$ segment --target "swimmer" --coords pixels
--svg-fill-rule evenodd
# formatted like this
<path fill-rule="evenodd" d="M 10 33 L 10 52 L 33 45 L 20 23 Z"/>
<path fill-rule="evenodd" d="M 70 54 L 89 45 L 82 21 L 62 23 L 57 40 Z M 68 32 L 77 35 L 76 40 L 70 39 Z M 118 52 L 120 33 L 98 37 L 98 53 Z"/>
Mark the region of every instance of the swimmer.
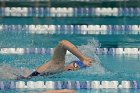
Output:
<path fill-rule="evenodd" d="M 51 60 L 40 66 L 34 71 L 30 74 L 25 76 L 19 75 L 21 76 L 17 76 L 18 81 L 20 79 L 26 79 L 31 78 L 35 76 L 42 75 L 46 74 L 47 75 L 55 73 L 58 73 L 64 71 L 75 71 L 79 69 L 83 69 L 84 68 L 89 67 L 92 65 L 93 59 L 88 57 L 87 57 L 80 52 L 80 50 L 78 50 L 78 48 L 70 42 L 66 40 L 63 40 L 59 42 L 59 43 L 54 50 L 53 56 Z M 71 62 L 67 65 L 65 67 L 65 58 L 66 52 L 67 50 L 77 57 L 80 60 L 75 60 Z"/>
<path fill-rule="evenodd" d="M 65 90 L 52 90 L 45 92 L 41 92 L 44 93 L 77 93 L 73 90 L 63 89 Z"/>

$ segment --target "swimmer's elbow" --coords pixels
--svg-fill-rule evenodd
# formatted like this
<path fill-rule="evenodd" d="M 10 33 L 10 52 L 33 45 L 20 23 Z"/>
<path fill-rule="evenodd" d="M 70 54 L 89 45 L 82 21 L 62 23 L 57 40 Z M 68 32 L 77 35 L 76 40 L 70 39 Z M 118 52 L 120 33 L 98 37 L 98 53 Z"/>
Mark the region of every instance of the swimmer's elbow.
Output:
<path fill-rule="evenodd" d="M 63 45 L 64 45 L 68 42 L 70 41 L 65 40 L 61 40 L 59 43 Z"/>

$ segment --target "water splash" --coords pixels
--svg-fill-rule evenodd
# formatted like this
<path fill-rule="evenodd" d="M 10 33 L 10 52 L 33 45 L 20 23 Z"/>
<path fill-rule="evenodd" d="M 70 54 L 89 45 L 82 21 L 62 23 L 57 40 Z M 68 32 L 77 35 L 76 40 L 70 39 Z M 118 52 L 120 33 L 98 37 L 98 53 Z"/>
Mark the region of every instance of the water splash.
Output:
<path fill-rule="evenodd" d="M 95 59 L 95 61 L 94 61 L 92 66 L 87 68 L 88 69 L 79 70 L 80 73 L 89 75 L 92 74 L 106 74 L 104 73 L 108 71 L 101 65 L 101 62 L 98 56 L 95 54 L 96 48 L 99 48 L 101 44 L 96 40 L 94 39 L 91 40 L 90 39 L 86 45 L 78 46 L 78 48 L 82 53 L 88 57 Z M 72 54 L 68 54 L 67 56 L 66 54 L 66 62 L 67 64 L 72 61 L 74 60 L 78 60 L 78 58 L 77 58 L 73 55 Z"/>

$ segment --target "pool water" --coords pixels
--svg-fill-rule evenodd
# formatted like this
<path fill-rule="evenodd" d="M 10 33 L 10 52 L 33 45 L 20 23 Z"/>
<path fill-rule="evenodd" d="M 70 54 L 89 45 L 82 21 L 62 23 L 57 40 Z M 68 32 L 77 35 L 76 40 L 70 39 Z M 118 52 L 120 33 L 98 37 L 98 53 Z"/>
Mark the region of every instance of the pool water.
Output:
<path fill-rule="evenodd" d="M 100 64 L 94 63 L 93 62 L 93 66 L 89 68 L 84 70 L 74 71 L 64 72 L 48 76 L 41 76 L 30 79 L 32 81 L 70 81 L 68 80 L 75 81 L 91 81 L 96 80 L 100 81 L 109 80 L 115 80 L 120 81 L 120 82 L 124 80 L 134 81 L 140 82 L 140 73 L 139 75 L 140 68 L 139 70 L 140 65 L 139 61 L 140 59 L 140 55 L 128 54 L 127 55 L 123 54 L 122 55 L 106 54 L 107 55 L 102 54 L 96 55 L 95 52 L 94 47 L 90 47 L 90 45 L 88 45 L 89 41 L 93 41 L 95 40 L 98 42 L 93 45 L 97 45 L 99 47 L 129 47 L 134 47 L 136 44 L 138 48 L 139 47 L 139 43 L 133 43 L 133 46 L 131 43 L 133 39 L 133 41 L 137 41 L 139 42 L 139 40 L 137 40 L 137 35 L 132 37 L 127 36 L 129 37 L 124 38 L 124 41 L 119 40 L 118 38 L 114 39 L 113 35 L 107 35 L 109 36 L 108 40 L 104 40 L 100 38 L 105 37 L 106 36 L 98 37 L 96 35 L 43 35 L 35 35 L 31 34 L 15 33 L 10 33 L 6 34 L 2 32 L 0 35 L 1 35 L 1 40 L 0 45 L 3 47 L 13 47 L 20 48 L 18 47 L 27 48 L 43 48 L 54 48 L 60 40 L 64 39 L 69 40 L 81 49 L 86 54 L 94 58 L 95 56 Z M 26 71 L 30 70 L 32 71 L 37 67 L 41 65 L 51 58 L 52 54 L 43 54 L 37 53 L 39 54 L 30 53 L 32 54 L 24 54 L 20 55 L 16 54 L 0 54 L 0 76 L 1 74 L 0 80 L 5 81 L 14 80 L 15 76 L 12 74 L 16 74 L 14 72 L 17 72 L 18 75 L 22 74 L 26 74 Z M 77 90 L 76 89 L 77 93 L 91 93 L 95 92 L 100 93 L 122 93 L 126 92 L 130 93 L 134 92 L 138 92 L 140 90 L 128 89 L 79 89 L 81 90 Z M 5 91 L 12 93 L 17 93 L 22 92 L 20 93 L 38 91 L 45 91 L 43 90 L 19 90 L 13 89 L 15 90 L 0 90 L 5 93 L 7 92 Z M 66 57 L 66 63 L 69 63 L 74 57 L 68 54 Z M 112 43 L 108 43 L 109 39 Z M 121 35 L 117 37 L 123 37 Z M 83 44 L 86 47 L 82 47 Z M 8 74 L 4 74 L 2 73 L 7 73 L 8 71 Z M 7 38 L 5 40 L 2 38 Z M 98 43 L 101 41 L 103 43 Z M 53 38 L 56 37 L 57 36 L 57 38 Z M 116 43 L 119 42 L 119 44 Z M 29 80 L 24 80 L 27 81 Z"/>
<path fill-rule="evenodd" d="M 14 48 L 51 48 L 55 47 L 58 43 L 60 41 L 64 39 L 68 40 L 75 44 L 81 46 L 79 45 L 87 44 L 88 41 L 93 39 L 94 38 L 99 41 L 101 45 L 100 47 L 110 47 L 115 48 L 120 47 L 125 48 L 130 48 L 134 47 L 135 48 L 139 48 L 140 44 L 140 39 L 138 34 L 134 35 L 128 35 L 130 34 L 122 35 L 108 35 L 110 34 L 102 35 L 89 35 L 73 34 L 69 35 L 61 34 L 55 34 L 51 35 L 47 34 L 46 35 L 42 34 L 41 35 L 25 33 L 19 32 L 20 33 L 14 32 L 0 32 L 0 44 L 1 48 L 7 48 L 5 47 Z M 8 37 L 10 38 L 7 38 Z"/>
<path fill-rule="evenodd" d="M 61 73 L 51 76 L 42 76 L 30 79 L 33 80 L 43 80 L 66 81 L 71 80 L 75 81 L 77 80 L 84 81 L 89 80 L 87 81 L 98 80 L 100 81 L 105 80 L 118 80 L 116 81 L 128 80 L 132 81 L 135 80 L 139 81 L 140 79 L 140 73 L 139 75 L 140 68 L 139 70 L 140 62 L 139 64 L 140 56 L 138 55 L 98 55 L 101 61 L 101 66 L 98 66 L 95 62 L 95 64 L 93 63 L 94 70 L 90 68 L 86 70 L 65 72 Z M 25 55 L 0 55 L 1 63 L 0 62 L 1 68 L 1 70 L 2 70 L 6 69 L 4 68 L 11 69 L 10 73 L 12 73 L 12 69 L 13 71 L 21 69 L 22 74 L 25 68 L 26 69 L 32 70 L 41 65 L 51 58 L 50 55 L 36 54 L 27 54 Z M 84 73 L 88 70 L 87 74 Z M 4 80 L 9 77 L 4 76 L 6 77 L 5 78 Z M 8 71 L 6 70 L 2 72 L 5 73 L 3 72 Z M 80 71 L 80 75 L 79 73 Z M 0 72 L 2 73 L 1 71 Z M 73 75 L 70 75 L 71 74 Z M 2 80 L 2 77 L 1 78 Z"/>
<path fill-rule="evenodd" d="M 139 28 L 137 34 L 132 34 L 132 29 L 126 32 L 120 31 L 117 32 L 113 29 L 111 33 L 103 34 L 64 34 L 63 32 L 59 34 L 37 34 L 29 33 L 23 29 L 23 31 L 14 31 L 5 26 L 6 31 L 0 29 L 0 50 L 3 48 L 23 48 L 23 49 L 27 48 L 31 49 L 32 48 L 43 48 L 47 49 L 54 48 L 62 39 L 68 40 L 78 47 L 84 54 L 92 58 L 95 58 L 96 60 L 91 67 L 84 69 L 76 71 L 68 71 L 48 76 L 40 76 L 32 78 L 28 80 L 21 80 L 26 82 L 30 80 L 31 81 L 89 81 L 113 81 L 113 80 L 121 82 L 122 81 L 136 81 L 139 85 L 140 81 L 140 68 L 139 70 L 140 64 L 140 54 L 96 54 L 95 48 L 140 48 Z M 95 12 L 94 16 L 89 16 L 84 13 L 84 8 L 81 13 L 77 11 L 72 14 L 77 16 L 54 17 L 50 16 L 52 12 L 49 11 L 49 17 L 43 16 L 38 12 L 32 9 L 32 12 L 37 14 L 30 16 L 3 16 L 4 13 L 1 7 L 0 10 L 0 27 L 3 25 L 112 25 L 110 26 L 117 25 L 138 25 L 139 27 L 140 22 L 139 12 L 140 10 L 139 5 L 135 4 L 129 4 L 132 2 L 126 2 L 130 0 L 123 2 L 119 1 L 115 1 L 117 2 L 105 0 L 107 1 L 93 2 L 92 3 L 86 2 L 73 2 L 71 3 L 55 1 L 51 2 L 52 3 L 47 2 L 46 6 L 44 2 L 38 2 L 31 5 L 30 2 L 24 2 L 25 4 L 13 2 L 2 3 L 2 6 L 7 7 L 4 5 L 11 6 L 26 7 L 30 7 L 34 6 L 37 7 L 41 6 L 48 7 L 69 7 L 81 9 L 77 7 L 89 7 L 94 8 L 103 7 L 103 9 L 107 7 L 111 8 L 117 7 L 118 11 L 117 12 L 118 16 L 101 15 L 103 13 L 96 14 L 100 11 Z M 45 54 L 38 52 L 40 53 L 35 53 L 13 54 L 8 53 L 6 54 L 0 53 L 0 93 L 35 93 L 49 90 L 47 89 L 1 89 L 1 81 L 12 81 L 17 82 L 16 75 L 23 75 L 28 73 L 32 71 L 39 66 L 43 64 L 48 60 L 51 59 L 52 53 L 49 52 Z M 77 93 L 139 93 L 140 91 L 139 89 L 133 89 L 135 88 L 127 89 L 120 89 L 122 88 L 114 89 L 93 89 L 85 88 L 83 89 L 75 89 Z M 76 59 L 78 59 L 71 54 L 66 54 L 66 64 Z M 135 7 L 136 9 L 130 8 Z M 14 14 L 12 11 L 11 15 Z M 75 14 L 82 13 L 79 15 Z M 57 3 L 59 2 L 60 6 Z M 130 7 L 129 9 L 126 7 Z M 45 13 L 42 14 L 46 15 Z"/>
<path fill-rule="evenodd" d="M 107 80 L 115 80 L 119 81 L 126 80 L 132 81 L 135 80 L 139 82 L 140 78 L 140 74 L 138 72 L 140 71 L 139 68 L 140 65 L 139 60 L 140 56 L 138 55 L 113 55 L 109 54 L 111 55 L 98 55 L 99 61 L 101 65 L 96 64 L 93 64 L 93 67 L 85 70 L 73 71 L 60 73 L 50 76 L 41 76 L 30 79 L 30 80 L 35 81 L 69 81 L 67 80 L 76 81 L 91 81 L 96 80 L 100 81 Z M 19 75 L 20 74 L 24 73 L 25 69 L 27 69 L 32 70 L 41 65 L 51 58 L 51 55 L 49 54 L 25 54 L 21 55 L 11 54 L 2 54 L 0 55 L 1 63 L 1 73 L 5 73 L 6 72 L 10 69 L 10 71 L 11 72 L 6 76 L 2 76 L 1 79 L 1 80 L 5 81 L 10 80 L 14 80 L 11 78 L 9 79 L 9 75 L 11 76 L 11 74 L 10 73 L 12 73 L 16 70 Z M 118 93 L 120 93 L 120 91 L 123 93 L 124 91 L 128 91 L 129 90 L 115 90 L 117 89 L 111 90 L 101 90 L 103 89 L 95 90 L 87 90 L 81 89 L 83 90 L 77 90 L 77 92 L 82 93 L 86 93 L 84 92 L 90 93 L 99 91 L 97 92 L 100 93 L 105 93 L 102 91 L 106 91 L 107 93 L 111 91 Z M 13 93 L 16 92 L 26 92 L 28 91 L 26 90 L 10 90 L 11 92 L 13 91 Z M 87 52 L 90 56 L 90 53 L 87 48 Z M 55 44 L 51 45 L 51 44 L 48 46 L 54 46 L 55 48 Z M 71 59 L 66 59 L 68 63 Z M 79 47 L 83 44 L 78 43 Z M 27 92 L 31 92 L 36 90 L 31 90 Z M 86 45 L 86 41 L 84 46 L 88 46 L 90 45 Z M 25 39 L 20 40 L 23 42 L 24 40 Z M 132 89 L 131 91 L 137 91 Z M 68 55 L 66 55 L 69 57 L 72 57 Z M 18 72 L 19 70 L 21 72 L 19 73 Z M 18 45 L 18 41 L 16 44 Z M 6 70 L 3 69 L 7 68 L 6 69 Z M 89 40 L 84 40 L 87 41 Z M 36 45 L 31 45 L 34 46 Z M 93 51 L 92 53 L 94 54 Z M 44 90 L 39 90 L 42 91 Z M 85 73 L 86 71 L 86 75 Z M 50 39 L 51 41 L 51 38 Z M 56 42 L 57 44 L 57 41 Z M 2 78 L 3 77 L 5 78 Z"/>

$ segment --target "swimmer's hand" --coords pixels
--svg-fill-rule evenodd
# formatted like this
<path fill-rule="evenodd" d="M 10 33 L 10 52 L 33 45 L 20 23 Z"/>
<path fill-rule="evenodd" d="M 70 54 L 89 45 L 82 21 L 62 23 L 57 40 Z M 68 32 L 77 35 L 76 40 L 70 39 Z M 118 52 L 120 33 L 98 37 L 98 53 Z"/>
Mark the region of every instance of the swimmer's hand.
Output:
<path fill-rule="evenodd" d="M 89 67 L 90 66 L 92 66 L 92 61 L 93 63 L 94 59 L 86 57 L 82 60 L 85 65 Z"/>

